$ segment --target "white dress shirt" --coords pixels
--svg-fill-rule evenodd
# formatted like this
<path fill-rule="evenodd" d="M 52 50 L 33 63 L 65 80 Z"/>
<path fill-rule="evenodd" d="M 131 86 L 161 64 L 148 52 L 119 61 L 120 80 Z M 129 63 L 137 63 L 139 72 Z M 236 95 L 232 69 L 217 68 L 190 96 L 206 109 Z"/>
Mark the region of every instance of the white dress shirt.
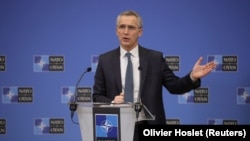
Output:
<path fill-rule="evenodd" d="M 134 49 L 130 51 L 131 55 L 131 59 L 133 66 L 133 77 L 134 91 L 134 102 L 138 102 L 137 98 L 139 93 L 140 93 L 140 78 L 139 61 L 138 44 Z M 123 91 L 122 91 L 124 94 L 125 82 L 125 77 L 126 71 L 128 60 L 126 55 L 124 55 L 128 52 L 121 47 L 120 48 L 120 62 L 121 72 L 122 88 Z"/>

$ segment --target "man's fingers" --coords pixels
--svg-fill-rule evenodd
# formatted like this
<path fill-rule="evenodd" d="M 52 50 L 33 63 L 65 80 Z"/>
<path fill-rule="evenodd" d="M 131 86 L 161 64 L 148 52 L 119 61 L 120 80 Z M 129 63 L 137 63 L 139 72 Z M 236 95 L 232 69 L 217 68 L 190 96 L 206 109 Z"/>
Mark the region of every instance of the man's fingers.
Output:
<path fill-rule="evenodd" d="M 202 55 L 197 61 L 196 64 L 197 65 L 201 64 L 201 63 L 203 59 Z"/>

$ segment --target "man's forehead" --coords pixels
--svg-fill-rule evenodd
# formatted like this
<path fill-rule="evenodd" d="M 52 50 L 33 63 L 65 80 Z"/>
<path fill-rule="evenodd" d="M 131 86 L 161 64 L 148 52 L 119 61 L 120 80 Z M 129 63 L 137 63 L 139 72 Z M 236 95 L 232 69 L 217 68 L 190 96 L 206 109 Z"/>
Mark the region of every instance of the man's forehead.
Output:
<path fill-rule="evenodd" d="M 121 19 L 125 19 L 136 20 L 138 19 L 133 15 L 123 15 L 119 18 Z"/>
<path fill-rule="evenodd" d="M 137 25 L 137 20 L 135 16 L 121 16 L 119 22 L 119 24 L 133 25 Z"/>

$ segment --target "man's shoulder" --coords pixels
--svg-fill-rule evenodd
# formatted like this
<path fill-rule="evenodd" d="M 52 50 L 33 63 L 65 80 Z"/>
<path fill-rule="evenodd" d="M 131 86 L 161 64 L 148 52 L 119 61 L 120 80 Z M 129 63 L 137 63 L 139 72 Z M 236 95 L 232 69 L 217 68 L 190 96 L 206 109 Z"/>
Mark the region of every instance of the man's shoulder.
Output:
<path fill-rule="evenodd" d="M 115 55 L 119 55 L 119 48 L 115 48 L 115 49 L 107 51 L 99 55 L 99 59 L 101 56 L 101 58 L 105 57 L 103 58 L 111 57 Z"/>
<path fill-rule="evenodd" d="M 113 54 L 117 52 L 119 52 L 119 48 L 114 48 L 116 49 L 108 50 L 107 51 L 102 53 L 101 55 L 104 55 Z"/>
<path fill-rule="evenodd" d="M 143 46 L 139 46 L 139 53 L 141 51 L 145 53 L 149 54 L 162 55 L 163 53 L 161 51 L 148 48 Z"/>

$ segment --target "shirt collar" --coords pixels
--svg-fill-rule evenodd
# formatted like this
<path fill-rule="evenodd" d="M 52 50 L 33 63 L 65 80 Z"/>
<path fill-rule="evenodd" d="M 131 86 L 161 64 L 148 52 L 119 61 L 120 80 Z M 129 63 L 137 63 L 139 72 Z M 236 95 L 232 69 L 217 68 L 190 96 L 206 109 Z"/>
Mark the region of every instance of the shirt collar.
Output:
<path fill-rule="evenodd" d="M 138 57 L 139 56 L 138 51 L 138 44 L 137 46 L 130 51 L 130 53 L 133 55 L 131 56 Z M 124 57 L 125 56 L 127 55 L 124 55 L 128 52 L 121 47 L 120 48 L 120 55 Z"/>

